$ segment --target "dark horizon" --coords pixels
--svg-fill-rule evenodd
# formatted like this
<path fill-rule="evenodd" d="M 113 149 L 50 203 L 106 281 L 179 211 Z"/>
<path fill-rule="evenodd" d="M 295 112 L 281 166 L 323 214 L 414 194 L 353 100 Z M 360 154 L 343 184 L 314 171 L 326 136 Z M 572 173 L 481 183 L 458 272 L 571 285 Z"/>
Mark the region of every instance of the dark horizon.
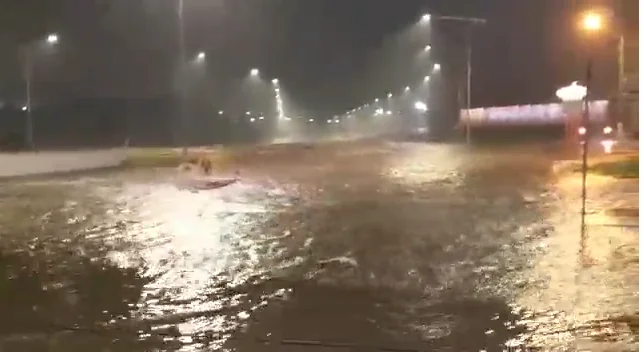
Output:
<path fill-rule="evenodd" d="M 506 0 L 457 2 L 409 0 L 402 2 L 310 0 L 303 3 L 291 0 L 259 0 L 233 1 L 187 0 L 186 7 L 188 53 L 205 50 L 208 55 L 208 76 L 215 84 L 211 85 L 213 95 L 223 95 L 232 81 L 243 76 L 250 67 L 260 67 L 267 77 L 279 77 L 293 99 L 311 111 L 338 111 L 361 103 L 386 90 L 387 82 L 373 82 L 380 59 L 378 50 L 386 37 L 394 37 L 414 24 L 424 12 L 448 15 L 473 16 L 488 19 L 488 24 L 474 33 L 472 106 L 494 106 L 553 101 L 556 87 L 582 78 L 585 54 L 582 35 L 574 31 L 577 14 L 587 6 L 565 1 L 547 0 L 520 2 Z M 40 64 L 37 85 L 41 98 L 59 99 L 103 97 L 108 98 L 126 97 L 130 98 L 166 96 L 172 92 L 176 51 L 175 19 L 172 11 L 176 0 L 132 1 L 116 0 L 109 3 L 102 1 L 64 0 L 60 25 L 53 29 L 62 36 L 59 57 Z M 452 82 L 462 75 L 462 26 L 438 25 L 439 33 L 431 33 L 431 42 L 439 36 L 445 43 L 438 49 L 443 63 L 454 63 Z M 607 95 L 613 83 L 614 56 L 606 49 L 597 58 L 596 89 L 599 95 Z M 20 82 L 14 71 L 13 79 L 1 82 L 1 95 L 17 98 L 21 97 Z M 4 63 L 11 62 L 13 58 L 3 57 Z"/>

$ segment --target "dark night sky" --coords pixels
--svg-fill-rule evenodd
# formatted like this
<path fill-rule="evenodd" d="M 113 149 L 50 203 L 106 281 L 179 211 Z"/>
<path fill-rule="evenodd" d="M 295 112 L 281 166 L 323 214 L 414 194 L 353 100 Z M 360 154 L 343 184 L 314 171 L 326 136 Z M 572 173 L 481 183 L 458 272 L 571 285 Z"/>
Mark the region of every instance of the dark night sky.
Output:
<path fill-rule="evenodd" d="M 251 67 L 260 67 L 265 77 L 279 77 L 289 96 L 311 111 L 341 109 L 357 105 L 379 92 L 389 91 L 388 84 L 371 80 L 381 53 L 378 49 L 386 37 L 401 35 L 427 11 L 439 14 L 488 18 L 489 24 L 475 35 L 473 70 L 473 106 L 482 106 L 551 101 L 556 87 L 582 77 L 588 47 L 586 38 L 575 31 L 575 16 L 584 6 L 573 0 L 185 0 L 189 52 L 204 50 L 208 53 L 209 88 L 213 96 L 223 97 L 230 93 L 235 80 L 241 79 Z M 173 15 L 174 0 L 67 0 L 60 29 L 62 44 L 39 65 L 38 88 L 42 95 L 51 98 L 90 97 L 149 97 L 171 94 L 176 48 L 176 19 Z M 461 31 L 456 27 L 445 25 L 433 31 L 449 44 L 439 49 L 441 59 L 457 73 L 464 51 L 458 43 Z M 597 86 L 604 94 L 611 83 L 614 67 L 613 50 L 597 50 Z"/>

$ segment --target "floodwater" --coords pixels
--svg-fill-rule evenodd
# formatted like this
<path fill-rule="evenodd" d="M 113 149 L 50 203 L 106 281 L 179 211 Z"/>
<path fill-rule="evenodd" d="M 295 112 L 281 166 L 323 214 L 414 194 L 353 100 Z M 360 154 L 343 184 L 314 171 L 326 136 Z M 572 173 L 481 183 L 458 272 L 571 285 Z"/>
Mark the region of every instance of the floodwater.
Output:
<path fill-rule="evenodd" d="M 602 223 L 590 226 L 587 236 L 580 236 L 579 202 L 574 179 L 562 179 L 552 174 L 553 157 L 536 148 L 471 150 L 461 146 L 368 142 L 311 147 L 282 147 L 246 155 L 240 162 L 242 181 L 219 190 L 192 192 L 175 187 L 176 170 L 126 170 L 45 180 L 11 181 L 0 186 L 0 351 L 459 351 L 638 351 L 638 229 L 622 226 L 601 211 L 608 206 L 594 199 L 589 206 Z"/>

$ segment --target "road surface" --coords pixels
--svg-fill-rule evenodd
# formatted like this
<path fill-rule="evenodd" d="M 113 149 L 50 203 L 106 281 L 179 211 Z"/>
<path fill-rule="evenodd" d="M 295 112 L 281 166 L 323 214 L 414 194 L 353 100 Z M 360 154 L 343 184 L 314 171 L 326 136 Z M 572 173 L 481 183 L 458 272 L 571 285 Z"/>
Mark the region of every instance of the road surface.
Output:
<path fill-rule="evenodd" d="M 385 351 L 408 351 L 631 350 L 638 349 L 638 231 L 619 226 L 595 228 L 582 241 L 578 233 L 578 199 L 551 173 L 553 157 L 538 148 L 470 150 L 463 146 L 368 142 L 307 147 L 283 147 L 246 154 L 240 162 L 242 181 L 217 191 L 192 192 L 175 187 L 175 169 L 124 170 L 49 180 L 14 181 L 0 185 L 0 350 L 5 351 Z"/>

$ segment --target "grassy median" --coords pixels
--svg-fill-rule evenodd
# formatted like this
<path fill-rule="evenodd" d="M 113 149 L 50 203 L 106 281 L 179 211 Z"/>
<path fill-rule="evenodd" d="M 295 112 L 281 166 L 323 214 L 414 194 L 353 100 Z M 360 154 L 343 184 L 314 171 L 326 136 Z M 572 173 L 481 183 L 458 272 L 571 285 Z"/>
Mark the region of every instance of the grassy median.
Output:
<path fill-rule="evenodd" d="M 171 148 L 133 148 L 129 150 L 126 166 L 131 167 L 178 167 L 182 164 L 190 161 L 195 162 L 202 159 L 208 159 L 211 163 L 214 171 L 222 171 L 226 170 L 234 163 L 236 154 L 234 150 L 223 149 L 201 150 L 196 150 L 190 151 L 186 157 L 183 157 L 180 150 Z"/>
<path fill-rule="evenodd" d="M 589 171 L 593 173 L 608 176 L 619 178 L 639 178 L 639 159 L 638 155 L 634 155 L 615 157 L 615 159 L 598 161 L 589 165 Z"/>

